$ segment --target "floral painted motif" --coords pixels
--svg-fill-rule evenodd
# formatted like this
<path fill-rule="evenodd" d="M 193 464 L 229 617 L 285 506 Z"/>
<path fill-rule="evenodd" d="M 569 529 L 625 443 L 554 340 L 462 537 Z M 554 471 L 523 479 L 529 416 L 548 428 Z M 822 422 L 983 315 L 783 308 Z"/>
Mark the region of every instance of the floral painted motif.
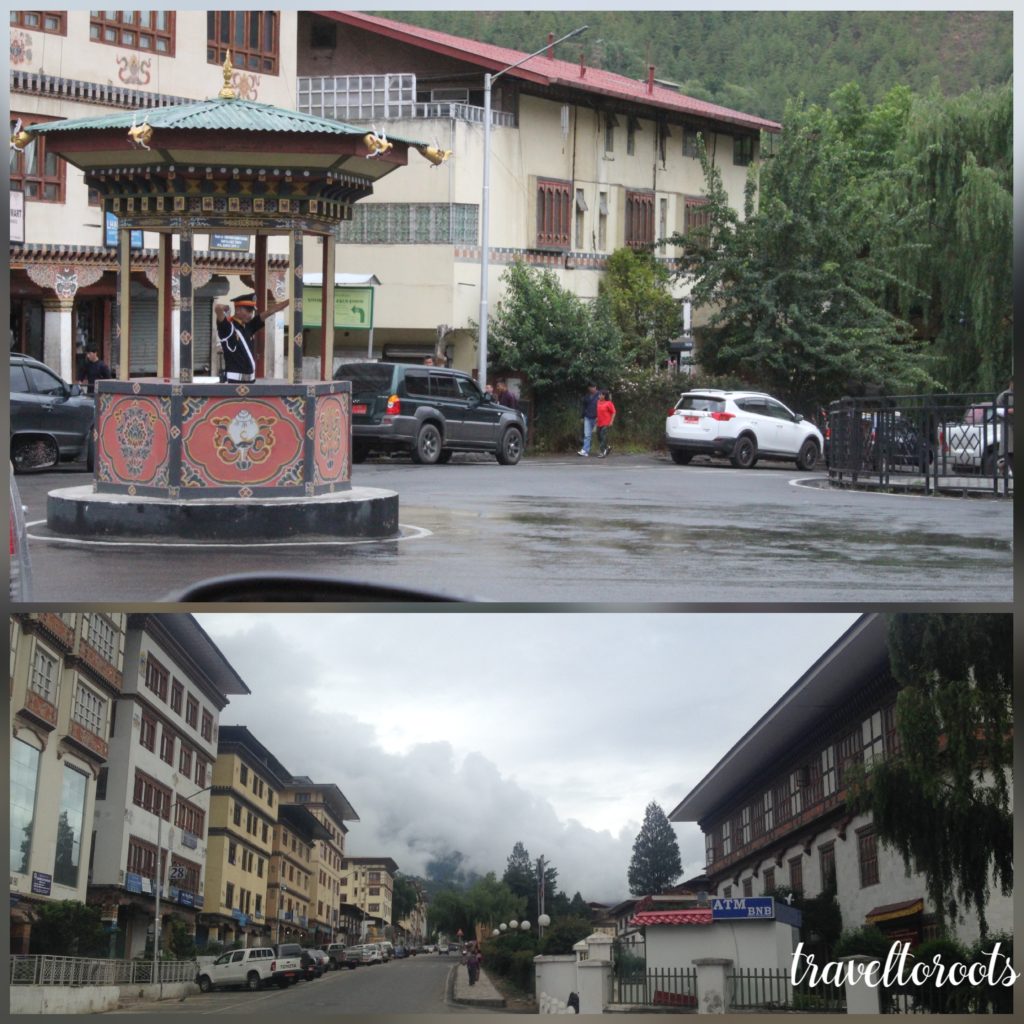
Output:
<path fill-rule="evenodd" d="M 232 77 L 231 84 L 238 98 L 250 101 L 257 101 L 262 78 L 258 75 L 250 74 L 243 71 L 235 71 Z"/>
<path fill-rule="evenodd" d="M 116 58 L 116 63 L 121 67 L 118 76 L 121 82 L 128 84 L 145 85 L 149 84 L 151 77 L 150 71 L 152 63 L 152 59 L 142 59 L 135 55 Z"/>
<path fill-rule="evenodd" d="M 12 66 L 30 63 L 32 59 L 32 37 L 24 31 L 12 31 L 10 45 L 10 61 Z"/>
<path fill-rule="evenodd" d="M 153 448 L 157 414 L 151 409 L 133 403 L 119 405 L 114 411 L 115 433 L 124 467 L 131 475 L 138 476 L 142 473 L 147 459 Z"/>

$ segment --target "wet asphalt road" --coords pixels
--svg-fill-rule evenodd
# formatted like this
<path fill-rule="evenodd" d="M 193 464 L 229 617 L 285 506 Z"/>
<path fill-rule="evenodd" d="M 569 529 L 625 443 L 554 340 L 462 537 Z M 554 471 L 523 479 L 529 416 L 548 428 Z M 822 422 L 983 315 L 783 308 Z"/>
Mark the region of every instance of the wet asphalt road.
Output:
<path fill-rule="evenodd" d="M 134 603 L 164 600 L 198 579 L 239 572 L 292 572 L 427 590 L 462 599 L 521 603 L 834 604 L 862 607 L 893 603 L 1002 603 L 1012 601 L 1012 501 L 877 493 L 829 489 L 824 473 L 798 473 L 791 464 L 760 463 L 751 471 L 736 470 L 726 464 L 675 466 L 664 455 L 613 456 L 604 461 L 566 456 L 528 458 L 511 468 L 481 456 L 458 456 L 447 466 L 417 466 L 396 458 L 356 465 L 353 484 L 398 491 L 403 540 L 313 547 L 248 546 L 241 549 L 160 542 L 136 547 L 55 542 L 45 531 L 46 492 L 87 482 L 83 471 L 71 468 L 18 478 L 29 521 L 37 603 Z"/>

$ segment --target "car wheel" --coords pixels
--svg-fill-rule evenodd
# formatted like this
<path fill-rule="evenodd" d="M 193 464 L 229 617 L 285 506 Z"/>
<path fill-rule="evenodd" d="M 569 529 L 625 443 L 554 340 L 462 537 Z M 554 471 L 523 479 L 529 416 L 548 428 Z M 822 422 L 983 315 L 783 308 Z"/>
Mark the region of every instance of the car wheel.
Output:
<path fill-rule="evenodd" d="M 454 452 L 450 449 L 443 449 L 438 457 L 437 462 L 440 464 L 446 464 L 450 462 L 454 454 Z"/>
<path fill-rule="evenodd" d="M 692 453 L 683 451 L 676 449 L 670 449 L 670 456 L 673 462 L 677 465 L 688 465 L 691 461 L 693 457 Z"/>
<path fill-rule="evenodd" d="M 813 470 L 818 460 L 819 452 L 817 443 L 813 439 L 809 438 L 802 443 L 796 461 L 798 469 L 806 471 Z"/>
<path fill-rule="evenodd" d="M 11 460 L 16 472 L 48 469 L 57 465 L 59 460 L 59 449 L 53 438 L 37 436 L 33 437 L 15 439 L 11 446 Z"/>
<path fill-rule="evenodd" d="M 742 435 L 735 443 L 730 459 L 733 465 L 738 468 L 747 469 L 752 468 L 757 460 L 757 446 L 755 441 L 750 435 Z"/>
<path fill-rule="evenodd" d="M 352 462 L 359 464 L 365 462 L 369 453 L 369 449 L 364 444 L 358 443 L 354 443 L 352 447 Z"/>
<path fill-rule="evenodd" d="M 208 993 L 212 988 L 212 982 L 208 976 L 202 975 L 198 980 L 198 984 L 201 992 Z"/>
<path fill-rule="evenodd" d="M 247 986 L 249 991 L 258 991 L 261 987 L 261 980 L 257 971 L 251 971 L 247 976 Z"/>
<path fill-rule="evenodd" d="M 426 423 L 421 427 L 417 436 L 415 446 L 411 453 L 413 461 L 420 464 L 436 464 L 442 451 L 442 441 L 440 432 L 434 424 Z"/>
<path fill-rule="evenodd" d="M 523 449 L 523 440 L 522 433 L 514 427 L 509 427 L 502 436 L 498 448 L 495 454 L 498 462 L 502 465 L 515 465 L 520 461 Z"/>

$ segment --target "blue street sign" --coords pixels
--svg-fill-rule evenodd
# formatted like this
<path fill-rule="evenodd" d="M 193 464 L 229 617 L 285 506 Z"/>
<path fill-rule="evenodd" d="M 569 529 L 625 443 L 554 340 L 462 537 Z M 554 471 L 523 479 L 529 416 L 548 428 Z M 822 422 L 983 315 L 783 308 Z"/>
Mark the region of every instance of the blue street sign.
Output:
<path fill-rule="evenodd" d="M 116 215 L 109 211 L 105 213 L 105 227 L 104 232 L 105 238 L 104 245 L 110 247 L 117 246 L 118 219 Z M 143 249 L 143 232 L 140 230 L 134 230 L 130 232 L 130 249 Z"/>
<path fill-rule="evenodd" d="M 713 920 L 758 919 L 775 919 L 775 902 L 773 897 L 716 898 L 711 901 L 712 916 Z"/>

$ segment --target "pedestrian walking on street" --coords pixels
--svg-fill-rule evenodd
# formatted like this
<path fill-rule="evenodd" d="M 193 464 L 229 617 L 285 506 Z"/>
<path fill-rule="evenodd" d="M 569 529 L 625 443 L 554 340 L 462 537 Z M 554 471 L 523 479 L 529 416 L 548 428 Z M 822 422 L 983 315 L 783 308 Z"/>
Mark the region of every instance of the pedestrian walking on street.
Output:
<path fill-rule="evenodd" d="M 101 359 L 98 349 L 95 345 L 90 345 L 86 348 L 84 366 L 80 380 L 80 383 L 86 386 L 87 393 L 91 394 L 95 392 L 95 381 L 100 380 L 112 379 L 114 375 L 107 364 Z"/>
<path fill-rule="evenodd" d="M 597 408 L 600 397 L 596 383 L 589 383 L 581 402 L 581 410 L 583 421 L 583 440 L 581 449 L 576 454 L 585 457 L 589 456 L 593 434 L 596 428 L 597 418 Z"/>
<path fill-rule="evenodd" d="M 598 402 L 596 423 L 600 450 L 598 457 L 602 458 L 607 456 L 611 451 L 611 446 L 608 442 L 608 431 L 613 424 L 616 414 L 616 408 L 611 399 L 610 392 L 604 389 Z"/>
<path fill-rule="evenodd" d="M 517 396 L 509 390 L 505 379 L 499 379 L 495 384 L 494 389 L 494 393 L 498 403 L 508 408 L 515 410 L 519 409 L 519 400 Z"/>

